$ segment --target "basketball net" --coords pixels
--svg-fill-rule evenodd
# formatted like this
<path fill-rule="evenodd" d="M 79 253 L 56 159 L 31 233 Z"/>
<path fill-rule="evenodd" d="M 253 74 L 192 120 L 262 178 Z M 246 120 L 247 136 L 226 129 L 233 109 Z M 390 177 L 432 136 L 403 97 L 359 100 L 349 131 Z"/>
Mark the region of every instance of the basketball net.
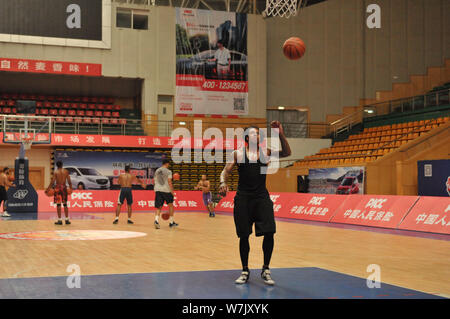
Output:
<path fill-rule="evenodd" d="M 282 17 L 288 18 L 291 16 L 295 16 L 297 13 L 297 8 L 298 8 L 297 4 L 298 0 L 266 0 L 266 9 L 262 12 L 263 17 L 277 16 Z M 303 0 L 299 0 L 301 5 Z"/>

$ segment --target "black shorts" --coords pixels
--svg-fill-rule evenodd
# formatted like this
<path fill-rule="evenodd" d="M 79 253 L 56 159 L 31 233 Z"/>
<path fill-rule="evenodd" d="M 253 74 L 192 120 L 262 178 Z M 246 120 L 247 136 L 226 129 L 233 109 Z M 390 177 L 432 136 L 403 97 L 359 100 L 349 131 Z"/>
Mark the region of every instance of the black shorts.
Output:
<path fill-rule="evenodd" d="M 8 197 L 7 196 L 7 192 L 5 187 L 4 186 L 0 186 L 0 203 L 4 202 L 2 201 L 7 201 Z"/>
<path fill-rule="evenodd" d="M 165 201 L 168 204 L 173 203 L 174 199 L 173 195 L 171 193 L 156 191 L 155 194 L 155 207 L 157 208 L 161 208 L 164 204 Z"/>
<path fill-rule="evenodd" d="M 129 187 L 125 187 L 121 188 L 119 196 L 119 202 L 117 202 L 121 205 L 124 204 L 125 198 L 127 202 L 127 205 L 132 205 L 133 201 L 132 193 L 132 189 Z"/>
<path fill-rule="evenodd" d="M 237 235 L 239 237 L 248 237 L 252 232 L 253 224 L 255 224 L 255 236 L 262 236 L 265 234 L 276 232 L 276 227 L 274 215 L 273 204 L 268 193 L 257 195 L 248 195 L 236 194 L 234 201 L 234 210 L 233 212 Z"/>

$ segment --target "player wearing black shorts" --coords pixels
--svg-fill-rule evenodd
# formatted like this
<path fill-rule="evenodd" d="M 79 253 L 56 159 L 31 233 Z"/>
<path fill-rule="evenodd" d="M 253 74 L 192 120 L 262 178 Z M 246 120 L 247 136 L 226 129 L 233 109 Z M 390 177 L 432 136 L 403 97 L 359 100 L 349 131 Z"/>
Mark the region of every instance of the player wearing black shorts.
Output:
<path fill-rule="evenodd" d="M 116 211 L 116 217 L 113 222 L 113 224 L 117 224 L 119 220 L 120 210 L 126 199 L 127 205 L 128 217 L 127 224 L 133 224 L 133 221 L 131 220 L 132 212 L 132 205 L 133 201 L 132 190 L 132 185 L 135 183 L 140 183 L 143 188 L 146 189 L 146 184 L 139 179 L 134 175 L 130 173 L 130 166 L 126 164 L 125 168 L 125 172 L 118 177 L 118 183 L 121 187 L 117 206 Z"/>
<path fill-rule="evenodd" d="M 234 166 L 237 165 L 238 169 L 239 178 L 237 191 L 234 200 L 234 209 L 233 213 L 237 236 L 240 238 L 239 243 L 239 248 L 242 267 L 242 272 L 239 278 L 235 282 L 242 285 L 248 281 L 250 273 L 248 266 L 248 260 L 250 248 L 249 243 L 249 237 L 252 232 L 253 224 L 255 224 L 255 236 L 264 236 L 263 245 L 264 263 L 262 269 L 261 276 L 266 284 L 271 285 L 275 283 L 271 277 L 269 266 L 274 246 L 274 235 L 276 231 L 276 227 L 273 208 L 273 204 L 266 186 L 266 175 L 270 156 L 276 155 L 275 152 L 269 149 L 265 152 L 259 145 L 265 139 L 260 137 L 259 131 L 259 127 L 251 127 L 245 130 L 245 139 L 246 143 L 245 147 L 240 150 L 234 151 L 232 161 L 226 164 L 220 178 L 221 181 L 220 190 L 221 195 L 225 196 L 228 189 L 227 180 Z M 281 150 L 278 154 L 279 157 L 285 157 L 290 156 L 291 151 L 283 131 L 281 123 L 277 121 L 272 121 L 271 127 L 279 130 L 279 136 L 281 144 Z"/>
<path fill-rule="evenodd" d="M 156 229 L 160 229 L 159 217 L 164 203 L 167 203 L 169 210 L 169 227 L 172 228 L 179 225 L 174 220 L 174 209 L 173 205 L 174 199 L 174 191 L 172 181 L 172 172 L 169 170 L 170 162 L 168 159 L 164 159 L 161 167 L 156 170 L 154 175 L 155 177 L 155 183 L 154 187 L 155 195 L 155 208 L 156 208 L 154 225 Z"/>

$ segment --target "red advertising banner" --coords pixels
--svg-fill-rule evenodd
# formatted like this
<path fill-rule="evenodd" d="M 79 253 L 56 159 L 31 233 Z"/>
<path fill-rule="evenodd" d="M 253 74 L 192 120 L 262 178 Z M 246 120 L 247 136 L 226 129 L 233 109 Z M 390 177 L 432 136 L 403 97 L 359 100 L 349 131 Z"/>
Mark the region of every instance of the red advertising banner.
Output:
<path fill-rule="evenodd" d="M 94 76 L 102 76 L 102 64 L 87 63 L 71 62 L 53 61 L 7 58 L 0 58 L 0 71 L 22 72 L 35 73 L 60 74 L 71 75 Z"/>
<path fill-rule="evenodd" d="M 134 136 L 112 135 L 102 135 L 70 134 L 53 134 L 51 140 L 51 145 L 58 146 L 77 146 L 84 147 L 88 146 L 105 147 L 155 148 L 171 148 L 176 147 L 180 148 L 205 149 L 217 149 L 232 150 L 243 146 L 244 142 L 241 140 L 213 139 L 215 140 L 204 139 L 184 138 L 183 140 L 179 139 L 173 139 L 169 137 Z M 48 141 L 48 134 L 42 133 L 36 133 L 36 141 Z M 0 144 L 3 144 L 3 133 L 0 133 Z M 7 138 L 11 140 L 14 138 Z"/>
<path fill-rule="evenodd" d="M 341 195 L 343 200 L 345 200 L 336 213 L 329 222 L 380 227 L 389 228 L 396 228 L 404 217 L 415 203 L 419 197 L 417 196 L 404 196 L 382 195 Z"/>
<path fill-rule="evenodd" d="M 84 212 L 88 213 L 101 212 L 114 212 L 117 206 L 120 190 L 87 190 L 81 191 L 75 190 L 69 197 L 68 202 L 69 212 Z M 184 211 L 208 211 L 204 206 L 201 192 L 183 191 L 176 191 L 174 204 L 175 210 Z M 151 211 L 155 210 L 154 204 L 155 196 L 155 191 L 135 190 L 133 193 L 133 202 L 132 207 L 133 211 Z M 38 212 L 51 212 L 56 211 L 56 206 L 53 202 L 53 197 L 46 196 L 44 191 L 37 191 L 39 197 Z M 126 204 L 122 206 L 121 211 L 126 211 Z M 166 204 L 164 210 L 168 209 Z"/>
<path fill-rule="evenodd" d="M 338 207 L 342 204 L 342 196 L 338 195 L 305 194 L 294 193 L 270 193 L 270 197 L 273 203 L 274 213 L 275 217 L 321 221 L 329 221 Z M 237 192 L 228 192 L 226 197 L 223 198 L 216 207 L 216 211 L 228 212 L 232 213 L 234 206 L 234 197 Z"/>
<path fill-rule="evenodd" d="M 414 207 L 401 223 L 398 228 L 401 229 L 429 232 L 437 233 L 450 234 L 450 197 L 420 197 L 420 198 Z"/>
<path fill-rule="evenodd" d="M 284 193 L 280 199 L 283 204 L 283 208 L 279 213 L 275 213 L 276 217 L 292 218 L 297 219 L 328 222 L 342 204 L 344 199 L 342 195 L 307 194 L 288 193 Z"/>

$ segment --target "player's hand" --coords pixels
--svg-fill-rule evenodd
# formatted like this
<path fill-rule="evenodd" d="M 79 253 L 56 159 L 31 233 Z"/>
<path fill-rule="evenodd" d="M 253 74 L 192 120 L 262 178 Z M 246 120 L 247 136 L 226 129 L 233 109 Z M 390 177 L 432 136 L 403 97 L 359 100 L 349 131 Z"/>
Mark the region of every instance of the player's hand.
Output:
<path fill-rule="evenodd" d="M 284 132 L 281 122 L 277 121 L 272 121 L 270 124 L 271 127 L 279 130 L 279 134 L 284 134 Z"/>
<path fill-rule="evenodd" d="M 224 197 L 225 197 L 228 191 L 228 185 L 226 183 L 222 183 L 219 188 L 219 194 Z"/>

